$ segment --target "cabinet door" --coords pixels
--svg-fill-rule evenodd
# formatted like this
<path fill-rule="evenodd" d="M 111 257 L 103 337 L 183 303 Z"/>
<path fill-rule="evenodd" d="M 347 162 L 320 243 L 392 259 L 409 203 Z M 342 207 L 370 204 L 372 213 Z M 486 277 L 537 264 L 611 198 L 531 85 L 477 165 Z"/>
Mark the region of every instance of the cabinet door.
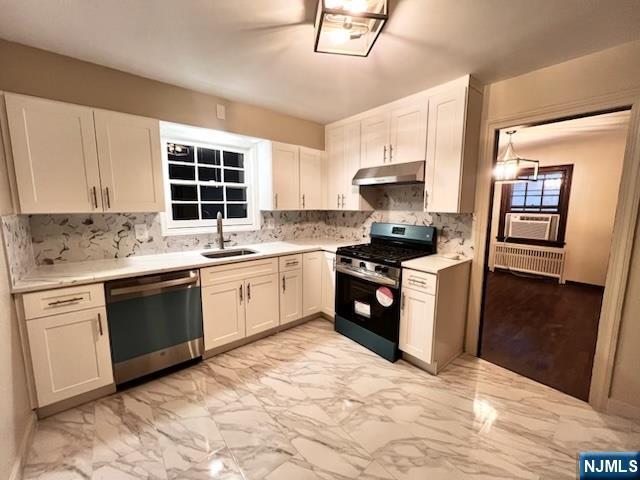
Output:
<path fill-rule="evenodd" d="M 322 311 L 327 315 L 333 317 L 335 313 L 335 274 L 336 264 L 335 266 L 336 256 L 334 253 L 327 252 L 323 252 L 322 265 L 322 285 L 321 289 L 322 299 Z"/>
<path fill-rule="evenodd" d="M 322 209 L 322 176 L 323 178 L 322 151 L 300 147 L 300 184 L 301 206 L 302 210 L 318 210 Z"/>
<path fill-rule="evenodd" d="M 427 197 L 426 210 L 430 212 L 456 213 L 459 209 L 463 155 L 463 147 L 467 91 L 464 87 L 434 96 L 429 99 L 429 109 L 425 188 Z"/>
<path fill-rule="evenodd" d="M 282 144 L 274 142 L 272 148 L 272 165 L 274 205 L 276 210 L 298 210 L 300 206 L 299 199 L 299 147 L 292 145 Z"/>
<path fill-rule="evenodd" d="M 9 93 L 5 94 L 8 123 L 11 141 L 21 213 L 87 213 L 102 210 L 100 195 L 100 181 L 92 110 L 86 107 Z"/>
<path fill-rule="evenodd" d="M 27 327 L 39 408 L 79 395 L 113 383 L 112 367 L 106 311 L 104 307 L 40 318 L 27 321 Z"/>
<path fill-rule="evenodd" d="M 434 325 L 435 303 L 435 296 L 405 288 L 402 293 L 401 308 L 400 331 L 400 350 L 428 363 L 432 363 L 433 358 Z"/>
<path fill-rule="evenodd" d="M 345 143 L 345 130 L 343 126 L 339 126 L 327 130 L 326 140 L 327 162 L 327 196 L 326 207 L 330 210 L 341 209 L 343 175 L 344 169 Z"/>
<path fill-rule="evenodd" d="M 280 273 L 280 324 L 283 325 L 302 318 L 303 314 L 303 277 L 301 268 Z"/>
<path fill-rule="evenodd" d="M 304 253 L 303 258 L 303 279 L 302 283 L 303 289 L 303 317 L 319 313 L 322 308 L 322 274 L 323 252 L 319 251 L 317 252 Z"/>
<path fill-rule="evenodd" d="M 361 164 L 363 168 L 383 165 L 388 162 L 389 157 L 388 153 L 390 124 L 388 112 L 383 114 L 375 115 L 361 121 Z"/>
<path fill-rule="evenodd" d="M 389 159 L 391 163 L 399 163 L 419 161 L 424 161 L 426 157 L 428 106 L 428 100 L 420 102 L 395 109 L 391 113 L 391 142 L 389 154 Z"/>
<path fill-rule="evenodd" d="M 348 210 L 359 210 L 360 206 L 360 194 L 359 187 L 352 184 L 352 180 L 361 166 L 361 125 L 357 122 L 345 126 L 345 149 L 343 169 L 341 183 L 342 187 L 341 208 Z"/>
<path fill-rule="evenodd" d="M 164 210 L 164 201 L 159 124 L 158 120 L 108 111 L 96 110 L 94 114 L 101 182 L 105 211 L 126 212 L 158 212 Z"/>
<path fill-rule="evenodd" d="M 233 281 L 202 288 L 202 302 L 204 343 L 205 351 L 227 344 L 245 337 L 245 287 L 243 281 Z"/>
<path fill-rule="evenodd" d="M 273 274 L 245 280 L 246 288 L 246 335 L 249 336 L 278 326 L 280 317 L 279 310 L 279 287 L 278 274 Z"/>

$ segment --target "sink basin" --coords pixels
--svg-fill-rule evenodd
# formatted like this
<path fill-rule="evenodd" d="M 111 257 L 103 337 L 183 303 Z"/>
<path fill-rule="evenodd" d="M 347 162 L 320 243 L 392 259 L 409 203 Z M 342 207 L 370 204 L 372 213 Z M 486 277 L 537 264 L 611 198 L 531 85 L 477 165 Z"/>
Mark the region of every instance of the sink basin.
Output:
<path fill-rule="evenodd" d="M 202 253 L 202 256 L 212 259 L 224 258 L 231 257 L 247 255 L 257 253 L 257 252 L 252 250 L 246 249 L 236 249 L 234 250 L 222 250 L 211 252 Z"/>

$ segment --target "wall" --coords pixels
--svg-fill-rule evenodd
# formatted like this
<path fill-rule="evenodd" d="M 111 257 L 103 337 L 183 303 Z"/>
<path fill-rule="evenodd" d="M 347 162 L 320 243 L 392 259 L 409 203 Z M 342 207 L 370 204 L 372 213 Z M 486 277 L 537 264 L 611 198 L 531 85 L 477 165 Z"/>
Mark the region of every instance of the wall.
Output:
<path fill-rule="evenodd" d="M 0 39 L 0 90 L 25 94 L 156 118 L 161 120 L 221 130 L 320 149 L 324 149 L 324 127 L 317 123 L 283 114 L 248 104 L 234 102 L 130 74 L 120 71 Z M 216 104 L 225 104 L 227 112 L 225 122 L 216 118 Z"/>
<path fill-rule="evenodd" d="M 621 128 L 608 134 L 602 134 L 593 136 L 581 135 L 536 145 L 521 145 L 514 137 L 517 152 L 521 157 L 540 160 L 540 167 L 569 164 L 574 164 L 568 215 L 567 214 L 565 280 L 604 286 L 607 269 L 625 147 L 627 128 Z M 496 188 L 494 197 L 491 240 L 496 238 L 500 210 L 501 188 Z"/>
<path fill-rule="evenodd" d="M 30 409 L 26 381 L 25 372 L 18 331 L 18 321 L 10 291 L 10 285 L 5 251 L 0 245 L 0 380 L 0 446 L 0 478 L 5 479 L 11 478 L 16 462 L 21 454 L 34 421 L 33 415 Z M 11 200 L 5 194 L 8 190 L 6 170 L 0 141 L 0 214 L 12 214 Z"/>

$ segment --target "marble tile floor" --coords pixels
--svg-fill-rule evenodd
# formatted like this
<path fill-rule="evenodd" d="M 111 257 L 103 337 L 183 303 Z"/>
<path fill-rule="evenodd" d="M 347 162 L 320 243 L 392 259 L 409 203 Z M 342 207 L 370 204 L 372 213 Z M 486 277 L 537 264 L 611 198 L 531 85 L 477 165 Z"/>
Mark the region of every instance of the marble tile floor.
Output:
<path fill-rule="evenodd" d="M 577 452 L 585 450 L 640 450 L 640 423 L 595 412 L 583 402 L 474 357 L 462 356 L 436 378 L 402 361 L 392 365 L 348 339 L 333 332 L 330 322 L 316 320 L 213 358 L 170 375 L 40 421 L 25 467 L 23 478 L 52 480 L 91 479 L 107 480 L 138 479 L 340 480 L 575 479 Z"/>

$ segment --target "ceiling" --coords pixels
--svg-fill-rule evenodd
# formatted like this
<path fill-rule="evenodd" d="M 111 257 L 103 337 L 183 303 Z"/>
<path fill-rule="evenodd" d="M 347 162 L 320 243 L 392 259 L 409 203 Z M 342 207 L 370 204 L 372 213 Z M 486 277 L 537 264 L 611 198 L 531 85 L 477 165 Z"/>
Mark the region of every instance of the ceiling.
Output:
<path fill-rule="evenodd" d="M 640 39 L 640 0 L 390 0 L 390 19 L 369 57 L 359 58 L 313 53 L 313 21 L 317 0 L 0 0 L 0 38 L 6 39 L 233 100 L 248 102 L 326 124 L 347 116 L 470 73 L 486 84 L 625 42 Z"/>
<path fill-rule="evenodd" d="M 502 154 L 507 146 L 509 137 L 505 133 L 509 131 L 516 131 L 512 138 L 515 152 L 524 151 L 529 148 L 569 141 L 582 141 L 605 135 L 618 134 L 624 134 L 627 130 L 631 115 L 630 109 L 624 111 L 601 114 L 533 126 L 507 128 L 500 131 L 498 157 Z"/>

